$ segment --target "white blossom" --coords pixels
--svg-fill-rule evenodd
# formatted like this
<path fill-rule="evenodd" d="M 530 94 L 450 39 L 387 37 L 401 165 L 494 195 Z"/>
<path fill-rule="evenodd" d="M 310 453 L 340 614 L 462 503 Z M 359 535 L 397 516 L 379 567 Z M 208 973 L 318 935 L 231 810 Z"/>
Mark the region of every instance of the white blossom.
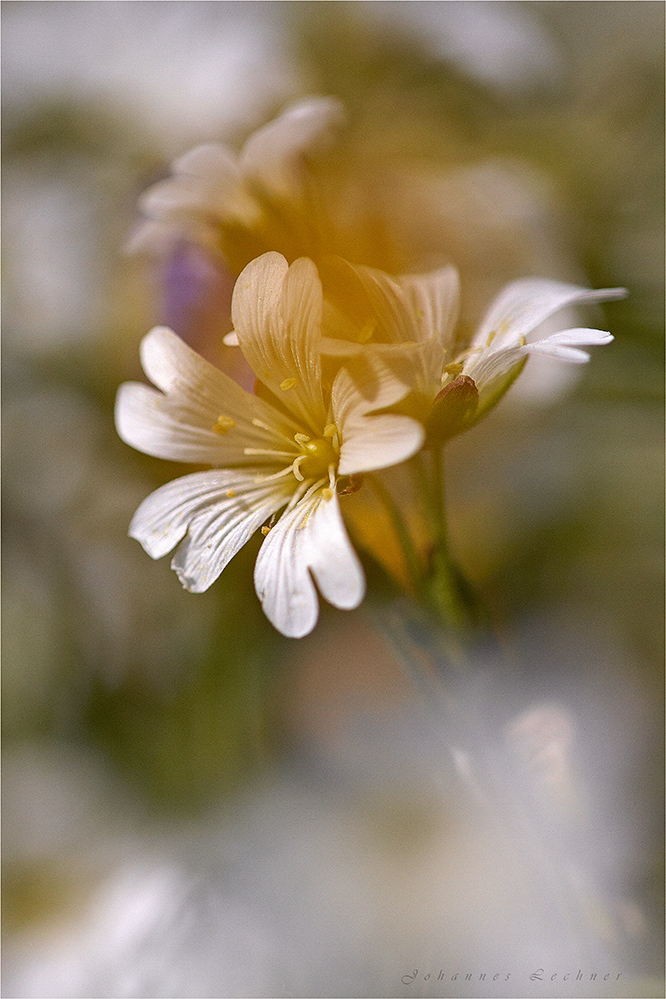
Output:
<path fill-rule="evenodd" d="M 214 466 L 208 471 L 198 471 L 161 487 L 140 504 L 129 531 L 155 559 L 179 546 L 171 563 L 185 587 L 196 593 L 208 589 L 234 555 L 262 525 L 265 536 L 255 566 L 255 585 L 266 615 L 281 633 L 296 638 L 311 632 L 319 615 L 316 587 L 337 608 L 352 609 L 364 597 L 364 574 L 344 528 L 338 498 L 347 478 L 405 461 L 423 445 L 423 427 L 406 415 L 369 415 L 398 403 L 409 389 L 378 358 L 363 359 L 353 375 L 342 366 L 329 386 L 324 377 L 319 347 L 323 299 L 320 279 L 312 261 L 302 258 L 290 266 L 279 253 L 268 253 L 249 264 L 238 278 L 231 307 L 239 345 L 258 378 L 256 394 L 249 393 L 190 349 L 170 329 L 157 327 L 142 340 L 141 353 L 144 370 L 156 388 L 136 383 L 121 385 L 116 406 L 116 425 L 124 442 L 157 457 Z"/>

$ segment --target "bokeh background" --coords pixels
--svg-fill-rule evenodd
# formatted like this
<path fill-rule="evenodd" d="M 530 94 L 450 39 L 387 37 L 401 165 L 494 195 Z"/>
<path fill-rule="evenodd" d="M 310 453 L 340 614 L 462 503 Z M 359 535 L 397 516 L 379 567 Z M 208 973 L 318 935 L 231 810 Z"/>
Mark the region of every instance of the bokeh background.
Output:
<path fill-rule="evenodd" d="M 171 160 L 202 141 L 241 141 L 291 101 L 312 94 L 338 95 L 348 108 L 350 161 L 375 200 L 384 192 L 416 270 L 452 259 L 463 273 L 463 321 L 472 323 L 504 282 L 530 273 L 631 291 L 590 321 L 616 335 L 577 379 L 527 374 L 487 421 L 449 446 L 447 465 L 452 541 L 460 562 L 490 606 L 505 653 L 485 666 L 497 683 L 495 728 L 517 743 L 534 786 L 578 788 L 585 818 L 574 827 L 555 823 L 557 862 L 577 884 L 597 941 L 596 970 L 625 973 L 620 991 L 547 991 L 539 995 L 658 995 L 661 971 L 663 618 L 663 240 L 664 7 L 654 2 L 251 2 L 3 2 L 4 348 L 3 796 L 5 996 L 534 995 L 519 976 L 545 966 L 560 974 L 590 965 L 575 922 L 539 892 L 539 865 L 516 835 L 483 808 L 377 623 L 372 606 L 392 599 L 385 567 L 365 556 L 373 598 L 351 615 L 324 608 L 316 632 L 299 643 L 283 639 L 263 620 L 252 586 L 253 543 L 236 557 L 209 593 L 193 596 L 182 591 L 166 560 L 154 564 L 125 532 L 140 499 L 181 469 L 134 453 L 115 436 L 112 413 L 118 383 L 139 376 L 138 341 L 168 308 L 161 262 L 127 252 L 142 190 L 167 174 Z M 454 972 L 512 972 L 510 985 L 452 982 Z M 199 331 L 216 323 L 195 295 L 183 324 Z"/>

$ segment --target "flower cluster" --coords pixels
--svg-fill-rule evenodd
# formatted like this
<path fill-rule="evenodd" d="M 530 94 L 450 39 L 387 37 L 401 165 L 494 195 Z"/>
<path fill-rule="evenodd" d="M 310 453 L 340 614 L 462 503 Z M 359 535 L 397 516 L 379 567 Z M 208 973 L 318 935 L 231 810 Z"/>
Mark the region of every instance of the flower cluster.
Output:
<path fill-rule="evenodd" d="M 609 332 L 577 327 L 546 333 L 542 324 L 565 307 L 619 297 L 621 289 L 596 291 L 536 277 L 514 281 L 495 298 L 473 336 L 458 331 L 459 280 L 453 265 L 420 275 L 392 275 L 336 256 L 329 218 L 314 212 L 308 162 L 342 117 L 338 102 L 322 99 L 295 107 L 249 139 L 238 158 L 223 146 L 200 147 L 176 162 L 174 176 L 147 193 L 143 205 L 149 217 L 137 241 L 176 239 L 179 232 L 222 255 L 230 269 L 239 271 L 232 299 L 233 332 L 226 341 L 237 345 L 257 379 L 252 393 L 194 352 L 170 330 L 159 326 L 145 337 L 141 349 L 143 368 L 155 388 L 133 382 L 120 387 L 116 410 L 117 430 L 125 442 L 150 455 L 208 467 L 161 487 L 140 504 L 129 531 L 155 559 L 178 547 L 172 564 L 185 588 L 197 593 L 209 587 L 240 548 L 260 529 L 264 537 L 255 566 L 255 586 L 267 617 L 282 634 L 299 638 L 312 630 L 318 617 L 318 592 L 337 608 L 350 609 L 361 603 L 365 588 L 364 573 L 346 532 L 341 511 L 344 498 L 380 470 L 408 460 L 423 448 L 436 449 L 480 420 L 507 390 L 531 354 L 546 354 L 575 364 L 589 359 L 584 347 L 610 342 Z"/>

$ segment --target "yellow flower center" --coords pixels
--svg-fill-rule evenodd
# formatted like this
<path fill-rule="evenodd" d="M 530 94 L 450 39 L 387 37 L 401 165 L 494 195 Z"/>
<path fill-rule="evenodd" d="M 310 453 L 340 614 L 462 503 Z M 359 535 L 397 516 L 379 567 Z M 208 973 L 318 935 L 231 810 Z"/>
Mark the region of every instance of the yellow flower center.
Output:
<path fill-rule="evenodd" d="M 305 478 L 319 478 L 328 474 L 329 465 L 337 466 L 338 457 L 331 438 L 322 437 L 298 442 L 303 456 L 297 459 L 299 472 Z"/>

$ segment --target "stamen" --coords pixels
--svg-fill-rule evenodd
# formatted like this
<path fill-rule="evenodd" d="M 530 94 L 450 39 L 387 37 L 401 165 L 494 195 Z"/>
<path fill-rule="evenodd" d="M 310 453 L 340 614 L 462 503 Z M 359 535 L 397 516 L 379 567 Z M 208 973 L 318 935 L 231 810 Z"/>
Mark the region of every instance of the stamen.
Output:
<path fill-rule="evenodd" d="M 266 525 L 261 526 L 261 532 L 264 537 L 266 537 L 269 533 L 271 529 L 272 528 Z"/>
<path fill-rule="evenodd" d="M 324 487 L 321 491 L 323 499 L 328 501 L 332 499 L 333 495 L 332 489 L 328 487 Z"/>
<path fill-rule="evenodd" d="M 266 475 L 259 475 L 253 478 L 253 482 L 260 483 L 267 482 L 285 477 L 292 474 L 292 466 L 290 465 L 278 472 Z"/>
<path fill-rule="evenodd" d="M 277 426 L 272 426 L 255 417 L 251 419 L 251 424 L 258 428 L 269 432 L 273 436 L 277 436 L 279 437 L 290 445 L 292 445 L 293 437 L 283 431 Z"/>
<path fill-rule="evenodd" d="M 326 426 L 323 434 L 324 438 L 330 438 L 334 450 L 337 455 L 340 451 L 340 441 L 337 428 L 335 424 L 331 423 Z"/>
<path fill-rule="evenodd" d="M 304 481 L 304 477 L 300 470 L 300 466 L 307 456 L 306 455 L 302 455 L 295 459 L 291 467 L 294 475 L 300 482 Z"/>
<path fill-rule="evenodd" d="M 297 379 L 294 377 L 289 377 L 280 382 L 279 388 L 283 391 L 287 391 L 295 387 L 297 383 Z"/>
<path fill-rule="evenodd" d="M 308 443 L 311 439 L 311 437 L 305 434 L 301 433 L 297 433 L 294 435 L 294 439 L 297 443 L 302 444 Z"/>
<path fill-rule="evenodd" d="M 304 504 L 318 491 L 324 487 L 325 480 L 319 479 L 310 486 L 303 491 L 304 486 L 300 486 L 287 507 L 285 512 L 292 510 L 296 504 L 302 500 Z M 294 526 L 298 530 L 303 529 L 307 524 L 313 510 L 305 510 L 302 517 Z"/>
<path fill-rule="evenodd" d="M 320 478 L 311 485 L 305 492 L 302 497 L 303 500 L 306 501 L 318 490 L 324 486 L 325 488 L 325 479 Z"/>
<path fill-rule="evenodd" d="M 235 498 L 237 495 L 237 491 L 234 489 L 227 489 L 225 495 L 229 498 Z"/>
<path fill-rule="evenodd" d="M 318 483 L 313 486 L 308 487 L 307 481 L 300 483 L 293 494 L 286 507 L 284 513 L 289 513 L 305 494 L 306 497 L 310 495 Z"/>
<path fill-rule="evenodd" d="M 443 369 L 446 374 L 451 375 L 455 377 L 459 375 L 462 371 L 464 366 L 463 363 L 457 362 L 446 364 Z"/>
<path fill-rule="evenodd" d="M 267 456 L 282 457 L 292 459 L 293 453 L 268 449 L 244 447 L 243 452 L 246 456 Z"/>
<path fill-rule="evenodd" d="M 211 428 L 215 432 L 223 435 L 236 426 L 236 421 L 229 417 L 222 414 L 218 416 L 217 421 Z"/>

